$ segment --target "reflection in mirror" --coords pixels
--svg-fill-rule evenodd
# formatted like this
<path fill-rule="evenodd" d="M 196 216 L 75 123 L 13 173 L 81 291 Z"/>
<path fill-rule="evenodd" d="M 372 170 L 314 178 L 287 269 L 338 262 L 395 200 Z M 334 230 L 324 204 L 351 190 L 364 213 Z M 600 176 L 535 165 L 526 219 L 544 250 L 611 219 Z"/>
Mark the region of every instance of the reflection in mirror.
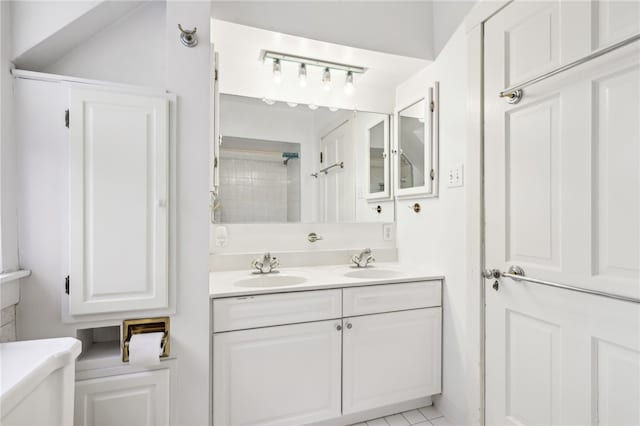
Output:
<path fill-rule="evenodd" d="M 377 208 L 385 199 L 392 203 L 388 193 L 389 183 L 388 147 L 389 143 L 389 115 L 280 102 L 223 94 L 220 100 L 220 140 L 218 162 L 212 160 L 219 174 L 213 196 L 214 221 L 219 223 L 356 222 L 390 222 L 394 220 L 394 207 Z M 373 195 L 377 194 L 376 203 L 372 205 Z"/>
<path fill-rule="evenodd" d="M 217 217 L 219 222 L 241 223 L 300 222 L 300 144 L 223 136 L 220 151 L 220 181 L 218 191 L 220 202 L 216 209 Z"/>
<path fill-rule="evenodd" d="M 420 187 L 425 184 L 425 104 L 425 98 L 400 111 L 399 116 L 398 130 L 399 140 L 399 189 L 407 188 Z"/>
<path fill-rule="evenodd" d="M 386 158 L 385 145 L 385 121 L 381 121 L 369 129 L 369 193 L 372 194 L 385 191 L 385 162 Z"/>

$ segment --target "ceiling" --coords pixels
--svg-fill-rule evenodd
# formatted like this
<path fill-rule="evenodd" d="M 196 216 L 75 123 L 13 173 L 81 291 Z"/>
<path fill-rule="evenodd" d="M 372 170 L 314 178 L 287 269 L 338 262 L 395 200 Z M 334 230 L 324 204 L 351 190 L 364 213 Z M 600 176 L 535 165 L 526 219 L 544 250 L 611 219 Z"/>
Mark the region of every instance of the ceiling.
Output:
<path fill-rule="evenodd" d="M 434 30 L 432 15 L 434 9 L 432 1 L 421 1 L 287 1 L 213 1 L 212 6 L 212 18 L 221 20 L 316 40 L 398 55 L 424 59 L 434 59 Z M 448 0 L 442 7 L 446 7 L 446 3 L 473 3 Z"/>

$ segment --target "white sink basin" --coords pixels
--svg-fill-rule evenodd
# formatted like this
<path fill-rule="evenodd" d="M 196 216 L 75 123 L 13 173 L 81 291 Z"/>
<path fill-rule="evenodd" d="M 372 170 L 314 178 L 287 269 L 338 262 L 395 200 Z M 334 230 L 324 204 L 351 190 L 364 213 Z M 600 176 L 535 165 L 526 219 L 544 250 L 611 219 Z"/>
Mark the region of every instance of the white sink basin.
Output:
<path fill-rule="evenodd" d="M 345 277 L 355 278 L 370 279 L 375 279 L 392 278 L 399 277 L 405 274 L 396 270 L 383 269 L 365 268 L 351 271 L 344 274 Z"/>
<path fill-rule="evenodd" d="M 235 286 L 246 287 L 280 287 L 298 285 L 306 282 L 307 278 L 290 275 L 280 275 L 277 274 L 273 275 L 262 275 L 240 280 L 235 282 Z"/>

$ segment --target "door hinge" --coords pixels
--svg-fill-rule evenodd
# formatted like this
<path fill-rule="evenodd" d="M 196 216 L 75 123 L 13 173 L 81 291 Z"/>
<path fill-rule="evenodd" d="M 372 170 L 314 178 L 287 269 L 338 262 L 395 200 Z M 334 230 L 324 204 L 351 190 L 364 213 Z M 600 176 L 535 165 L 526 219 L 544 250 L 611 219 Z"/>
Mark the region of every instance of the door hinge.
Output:
<path fill-rule="evenodd" d="M 214 81 L 218 81 L 219 77 L 219 73 L 217 69 L 215 69 L 214 72 Z"/>
<path fill-rule="evenodd" d="M 323 152 L 320 152 L 320 163 L 323 163 Z"/>
<path fill-rule="evenodd" d="M 430 106 L 430 111 L 433 112 L 434 112 L 435 108 L 435 102 L 433 101 L 431 101 Z"/>
<path fill-rule="evenodd" d="M 70 278 L 68 274 L 65 278 L 65 284 L 64 289 L 65 287 L 65 293 L 68 294 L 69 294 L 70 290 Z"/>
<path fill-rule="evenodd" d="M 432 181 L 435 179 L 435 170 L 433 169 L 431 169 L 430 173 L 430 177 Z"/>
<path fill-rule="evenodd" d="M 217 168 L 218 166 L 218 157 L 214 157 L 214 168 Z"/>
<path fill-rule="evenodd" d="M 69 109 L 66 109 L 65 112 L 65 127 L 68 128 L 69 128 L 69 119 L 70 121 L 69 113 Z"/>

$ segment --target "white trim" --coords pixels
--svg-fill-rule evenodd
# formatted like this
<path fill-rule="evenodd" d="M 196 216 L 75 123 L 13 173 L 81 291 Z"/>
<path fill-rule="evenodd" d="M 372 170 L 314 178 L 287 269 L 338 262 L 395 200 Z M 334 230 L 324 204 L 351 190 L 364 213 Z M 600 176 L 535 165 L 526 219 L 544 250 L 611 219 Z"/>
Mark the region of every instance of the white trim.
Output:
<path fill-rule="evenodd" d="M 0 284 L 2 284 L 14 281 L 23 278 L 25 278 L 31 275 L 31 271 L 29 270 L 18 270 L 16 271 L 0 273 Z"/>
<path fill-rule="evenodd" d="M 467 298 L 468 302 L 467 333 L 469 345 L 466 357 L 470 380 L 467 382 L 468 412 L 467 424 L 477 424 L 484 425 L 484 320 L 485 316 L 484 305 L 484 281 L 480 274 L 484 264 L 483 233 L 483 75 L 483 26 L 479 25 L 467 34 L 467 66 L 468 70 L 467 117 L 467 145 L 465 165 L 466 183 L 465 201 L 466 217 L 466 232 Z"/>
<path fill-rule="evenodd" d="M 136 93 L 154 95 L 165 95 L 169 93 L 169 91 L 165 89 L 149 87 L 131 85 L 99 80 L 93 80 L 69 76 L 45 73 L 24 70 L 16 69 L 12 69 L 11 73 L 14 78 L 52 82 L 79 84 L 94 86 L 105 86 L 126 91 L 131 91 Z"/>

